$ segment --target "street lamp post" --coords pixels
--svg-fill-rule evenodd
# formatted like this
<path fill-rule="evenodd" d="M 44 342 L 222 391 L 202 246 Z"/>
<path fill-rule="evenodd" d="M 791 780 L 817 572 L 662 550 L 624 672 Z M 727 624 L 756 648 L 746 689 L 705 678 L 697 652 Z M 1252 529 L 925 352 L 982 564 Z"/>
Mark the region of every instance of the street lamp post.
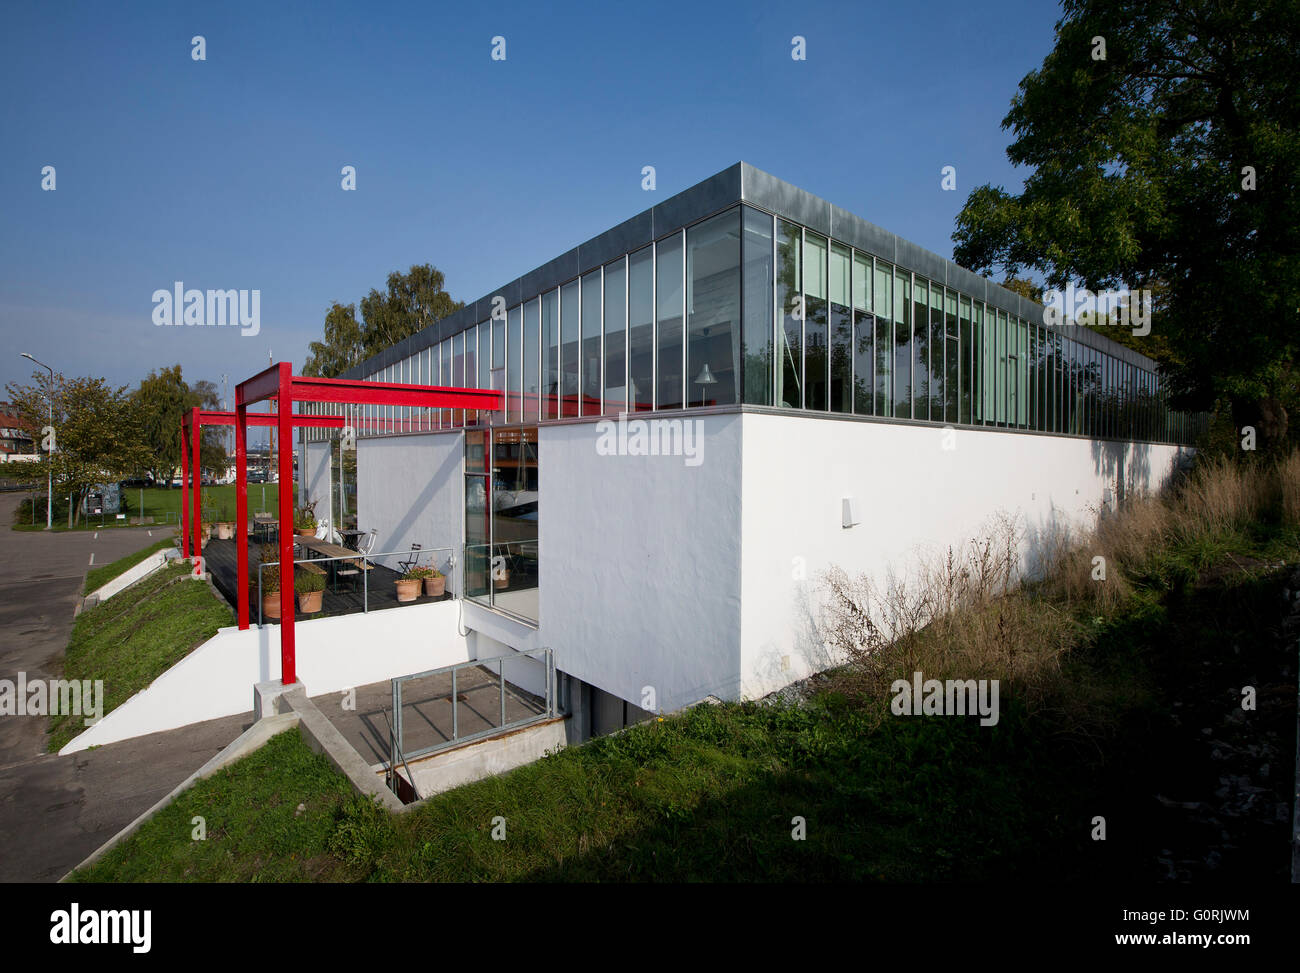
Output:
<path fill-rule="evenodd" d="M 47 530 L 52 530 L 52 450 L 48 450 L 47 455 L 48 471 L 47 494 Z M 50 373 L 49 396 L 49 426 L 53 427 L 53 371 L 52 367 L 34 358 L 31 354 L 21 352 L 21 357 L 27 358 L 40 366 L 48 369 Z"/>

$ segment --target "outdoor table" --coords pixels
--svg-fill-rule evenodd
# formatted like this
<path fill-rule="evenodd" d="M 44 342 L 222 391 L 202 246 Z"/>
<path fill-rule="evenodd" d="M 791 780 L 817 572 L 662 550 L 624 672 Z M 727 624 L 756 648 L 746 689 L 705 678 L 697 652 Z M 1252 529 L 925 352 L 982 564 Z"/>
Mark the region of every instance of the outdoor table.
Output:
<path fill-rule="evenodd" d="M 358 549 L 357 548 L 356 540 L 365 535 L 367 531 L 355 529 L 342 529 L 337 532 L 344 540 L 344 545 L 354 550 Z"/>
<path fill-rule="evenodd" d="M 321 557 L 357 559 L 357 551 L 333 543 L 313 536 L 301 536 L 297 538 L 297 544 L 308 551 L 312 551 Z M 329 563 L 331 586 L 333 590 L 337 590 L 337 566 L 341 563 L 347 563 L 332 559 Z"/>

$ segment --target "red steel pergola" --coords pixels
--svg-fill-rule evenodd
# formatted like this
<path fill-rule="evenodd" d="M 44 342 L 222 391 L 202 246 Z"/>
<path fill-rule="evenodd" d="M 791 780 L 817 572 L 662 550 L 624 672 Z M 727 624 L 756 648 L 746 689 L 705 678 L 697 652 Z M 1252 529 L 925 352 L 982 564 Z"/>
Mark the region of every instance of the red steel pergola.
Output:
<path fill-rule="evenodd" d="M 235 386 L 237 524 L 239 532 L 237 551 L 238 626 L 242 630 L 249 628 L 249 593 L 247 540 L 244 534 L 247 517 L 247 456 L 246 437 L 248 425 L 268 425 L 280 430 L 278 517 L 281 615 L 280 626 L 282 685 L 296 683 L 293 565 L 293 453 L 291 447 L 293 426 L 343 426 L 341 417 L 297 415 L 293 412 L 294 403 L 319 403 L 341 405 L 376 405 L 497 411 L 503 407 L 504 393 L 490 390 L 294 376 L 290 362 L 281 362 Z M 270 399 L 278 401 L 275 414 L 248 413 L 248 406 Z"/>
<path fill-rule="evenodd" d="M 190 470 L 192 465 L 195 482 L 192 496 L 193 552 L 196 556 L 201 550 L 201 491 L 200 450 L 202 426 L 236 426 L 236 414 L 232 412 L 206 411 L 195 407 L 182 417 L 182 503 L 181 507 L 182 557 L 191 557 L 189 524 L 191 517 Z M 296 416 L 294 424 L 301 427 L 342 428 L 346 420 L 337 416 Z M 248 425 L 270 427 L 277 425 L 279 419 L 275 413 L 253 413 L 248 416 Z"/>

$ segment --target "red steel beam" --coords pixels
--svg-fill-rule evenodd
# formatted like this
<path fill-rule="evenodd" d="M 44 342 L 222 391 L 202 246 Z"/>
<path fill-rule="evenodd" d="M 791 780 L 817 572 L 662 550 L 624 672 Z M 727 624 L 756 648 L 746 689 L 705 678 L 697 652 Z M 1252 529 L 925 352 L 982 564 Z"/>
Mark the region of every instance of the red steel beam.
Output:
<path fill-rule="evenodd" d="M 186 429 L 187 424 L 183 422 L 180 437 L 182 477 L 182 501 L 180 507 L 181 550 L 183 558 L 189 559 L 188 513 L 189 493 L 188 470 L 188 455 Z M 140 514 L 143 518 L 143 509 Z"/>
<path fill-rule="evenodd" d="M 201 558 L 202 548 L 201 471 L 200 460 L 200 445 L 201 429 L 197 420 L 198 408 L 193 408 L 191 415 L 190 430 L 192 451 L 191 468 L 194 484 L 191 494 L 193 508 L 192 519 L 193 539 L 192 552 L 196 559 Z M 201 564 L 201 560 L 195 562 Z"/>
<path fill-rule="evenodd" d="M 281 362 L 236 385 L 236 410 L 233 423 L 237 428 L 237 517 L 241 533 L 247 517 L 247 463 L 245 437 L 249 424 L 271 426 L 279 432 L 279 557 L 281 616 L 280 624 L 282 685 L 296 683 L 296 647 L 294 617 L 292 427 L 338 428 L 347 425 L 342 417 L 294 415 L 293 402 L 310 402 L 497 411 L 503 408 L 504 395 L 501 391 L 293 376 L 291 363 Z M 237 544 L 239 629 L 249 628 L 249 601 L 247 542 Z M 276 414 L 249 414 L 248 405 L 269 399 L 277 400 Z"/>
<path fill-rule="evenodd" d="M 237 388 L 236 393 L 236 478 L 237 618 L 239 630 L 245 630 L 249 627 L 248 538 L 245 532 L 247 523 L 247 448 L 246 441 L 248 416 L 246 407 L 241 400 Z"/>
<path fill-rule="evenodd" d="M 384 383 L 297 376 L 292 380 L 293 401 L 359 404 L 366 405 L 373 404 L 432 408 L 454 408 L 487 409 L 499 408 L 504 394 L 493 390 L 431 386 L 400 383 Z"/>
<path fill-rule="evenodd" d="M 280 442 L 279 465 L 280 482 L 278 491 L 279 523 L 279 562 L 281 617 L 280 635 L 281 641 L 282 685 L 292 685 L 296 680 L 296 652 L 294 614 L 295 604 L 293 548 L 294 529 L 292 484 L 293 480 L 292 415 L 292 391 L 293 377 L 290 363 L 282 361 L 279 365 L 279 399 L 278 425 Z"/>
<path fill-rule="evenodd" d="M 277 365 L 272 366 L 236 386 L 236 402 L 242 401 L 245 406 L 251 405 L 269 398 L 275 397 L 279 388 L 279 372 Z"/>

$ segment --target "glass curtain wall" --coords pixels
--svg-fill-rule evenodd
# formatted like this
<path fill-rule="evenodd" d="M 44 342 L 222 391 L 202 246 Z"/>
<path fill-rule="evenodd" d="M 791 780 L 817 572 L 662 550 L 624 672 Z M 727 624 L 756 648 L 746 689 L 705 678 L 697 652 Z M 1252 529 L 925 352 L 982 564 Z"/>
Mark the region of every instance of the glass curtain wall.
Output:
<path fill-rule="evenodd" d="M 371 374 L 371 380 L 491 388 L 506 393 L 506 405 L 492 417 L 477 410 L 376 406 L 357 409 L 357 422 L 378 433 L 447 428 L 741 403 L 931 422 L 987 425 L 1107 438 L 1173 442 L 1201 430 L 1205 420 L 1172 414 L 1160 378 L 1123 357 L 1013 314 L 773 215 L 739 204 L 583 274 Z"/>

